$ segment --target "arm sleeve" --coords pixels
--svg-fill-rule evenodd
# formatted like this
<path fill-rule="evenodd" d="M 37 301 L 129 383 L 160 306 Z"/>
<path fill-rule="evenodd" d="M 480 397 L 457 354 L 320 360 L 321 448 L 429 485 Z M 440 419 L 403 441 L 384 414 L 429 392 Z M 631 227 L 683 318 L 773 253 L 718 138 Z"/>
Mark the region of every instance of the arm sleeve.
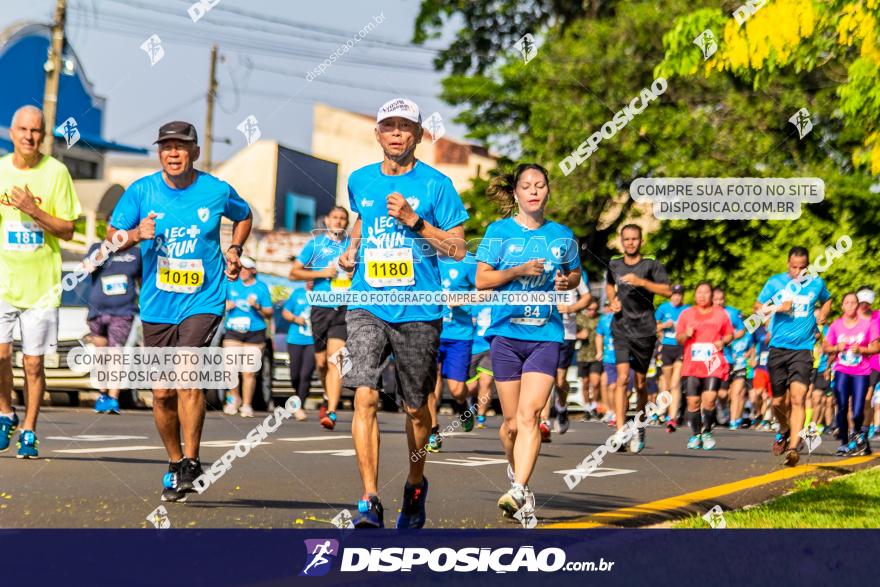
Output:
<path fill-rule="evenodd" d="M 615 275 L 612 267 L 610 261 L 606 273 L 606 283 L 612 285 L 616 285 Z"/>
<path fill-rule="evenodd" d="M 141 193 L 141 186 L 140 182 L 134 182 L 124 193 L 118 202 L 114 210 L 110 219 L 110 225 L 115 228 L 121 230 L 130 230 L 138 226 L 141 219 L 140 207 Z"/>
<path fill-rule="evenodd" d="M 837 332 L 836 323 L 832 323 L 828 331 L 826 336 L 826 340 L 829 344 L 834 345 L 838 344 L 838 339 Z"/>
<path fill-rule="evenodd" d="M 664 284 L 669 284 L 669 279 L 666 271 L 664 265 L 654 260 L 651 273 L 652 277 L 651 281 L 655 283 Z"/>
<path fill-rule="evenodd" d="M 315 239 L 311 239 L 305 244 L 297 259 L 303 263 L 304 268 L 311 269 L 311 264 L 313 259 L 315 246 Z"/>
<path fill-rule="evenodd" d="M 655 314 L 654 314 L 656 322 L 660 322 L 662 317 L 662 311 L 661 307 L 659 307 L 655 310 Z"/>
<path fill-rule="evenodd" d="M 740 330 L 746 327 L 739 312 L 737 312 L 734 316 L 731 322 L 732 326 L 734 330 Z"/>
<path fill-rule="evenodd" d="M 500 263 L 503 240 L 497 236 L 493 225 L 490 225 L 479 245 L 476 255 L 476 260 L 487 264 L 496 269 Z"/>
<path fill-rule="evenodd" d="M 771 284 L 771 280 L 768 280 L 763 287 L 757 298 L 758 302 L 765 304 L 771 299 L 775 292 Z"/>
<path fill-rule="evenodd" d="M 440 183 L 435 207 L 433 212 L 437 228 L 446 231 L 463 223 L 468 219 L 468 215 L 461 200 L 450 179 L 446 176 Z"/>
<path fill-rule="evenodd" d="M 290 297 L 286 301 L 283 306 L 283 309 L 295 314 L 296 314 L 295 309 L 297 302 L 295 293 L 292 293 Z"/>
<path fill-rule="evenodd" d="M 680 314 L 676 322 L 675 330 L 676 334 L 676 337 L 681 334 L 685 334 L 688 326 L 689 320 L 689 313 L 686 311 Z"/>
<path fill-rule="evenodd" d="M 819 303 L 825 303 L 831 296 L 826 284 L 824 280 L 822 280 L 822 287 L 820 292 L 818 295 L 818 299 Z"/>
<path fill-rule="evenodd" d="M 349 206 L 354 214 L 359 215 L 359 211 L 358 206 L 356 199 L 356 195 L 352 187 L 351 181 L 349 181 L 347 185 L 347 189 L 349 197 Z"/>
<path fill-rule="evenodd" d="M 725 311 L 724 316 L 724 320 L 722 328 L 722 336 L 731 335 L 735 333 L 734 327 L 729 317 Z"/>
<path fill-rule="evenodd" d="M 231 186 L 229 186 L 229 193 L 223 213 L 224 216 L 235 222 L 239 222 L 244 220 L 247 218 L 251 211 L 250 207 L 244 199 L 239 196 L 235 189 Z"/>
<path fill-rule="evenodd" d="M 77 219 L 82 213 L 80 202 L 75 192 L 73 181 L 67 168 L 62 166 L 59 172 L 59 176 L 57 180 L 55 195 L 53 199 L 52 215 L 63 220 L 72 221 Z"/>
<path fill-rule="evenodd" d="M 265 284 L 261 284 L 262 286 L 258 294 L 258 301 L 262 307 L 270 307 L 273 305 L 269 288 Z"/>

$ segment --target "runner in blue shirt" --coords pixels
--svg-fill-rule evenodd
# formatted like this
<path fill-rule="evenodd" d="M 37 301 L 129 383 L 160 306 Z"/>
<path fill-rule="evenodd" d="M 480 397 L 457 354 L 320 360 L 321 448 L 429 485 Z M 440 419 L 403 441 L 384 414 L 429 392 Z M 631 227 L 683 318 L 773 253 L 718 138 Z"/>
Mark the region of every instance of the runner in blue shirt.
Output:
<path fill-rule="evenodd" d="M 485 337 L 488 329 L 491 324 L 491 306 L 473 305 L 471 309 L 474 331 L 472 343 L 468 384 L 468 393 L 472 398 L 475 394 L 477 398 L 477 407 L 476 428 L 480 429 L 485 428 L 486 414 L 492 395 L 493 374 L 490 353 L 489 355 L 490 346 Z"/>
<path fill-rule="evenodd" d="M 751 403 L 752 425 L 756 429 L 764 431 L 770 430 L 770 421 L 764 417 L 770 406 L 765 403 L 765 395 L 768 401 L 771 397 L 769 374 L 767 368 L 767 361 L 769 353 L 769 329 L 762 324 L 752 334 L 752 343 L 754 350 L 751 362 L 753 369 L 753 376 L 749 393 L 749 399 Z"/>
<path fill-rule="evenodd" d="M 200 154 L 195 127 L 189 123 L 176 121 L 161 126 L 157 142 L 162 171 L 145 177 L 131 184 L 119 201 L 110 219 L 107 238 L 122 230 L 129 234 L 122 251 L 139 243 L 143 262 L 140 305 L 145 347 L 205 347 L 209 345 L 221 321 L 226 301 L 228 282 L 238 278 L 243 246 L 251 231 L 252 214 L 248 205 L 229 184 L 193 167 Z M 185 501 L 188 493 L 195 491 L 194 480 L 203 473 L 199 458 L 199 448 L 205 413 L 205 395 L 198 390 L 171 390 L 153 389 L 153 415 L 170 460 L 164 480 L 163 501 Z M 224 256 L 220 247 L 221 217 L 232 219 L 232 242 Z"/>
<path fill-rule="evenodd" d="M 745 366 L 738 370 L 734 369 L 731 348 L 733 341 L 740 340 L 741 344 L 746 331 L 741 312 L 732 306 L 726 305 L 725 298 L 725 292 L 723 288 L 716 286 L 712 293 L 712 301 L 713 305 L 724 309 L 728 316 L 734 329 L 734 340 L 724 348 L 725 359 L 730 367 L 728 378 L 723 382 L 717 396 L 716 408 L 718 413 L 717 421 L 720 426 L 736 423 L 737 413 L 741 415 L 744 402 L 745 376 Z"/>
<path fill-rule="evenodd" d="M 615 404 L 614 400 L 618 378 L 616 364 L 616 359 L 612 329 L 612 324 L 615 313 L 614 309 L 617 305 L 616 300 L 608 299 L 605 305 L 605 311 L 600 317 L 596 332 L 596 348 L 600 350 L 597 359 L 603 364 L 603 375 L 600 382 L 603 389 L 602 394 L 610 407 L 602 421 L 616 427 L 616 416 L 614 410 Z"/>
<path fill-rule="evenodd" d="M 325 218 L 326 231 L 308 241 L 293 264 L 289 274 L 290 280 L 313 281 L 313 292 L 347 292 L 351 285 L 351 274 L 338 266 L 338 258 L 350 246 L 350 239 L 346 232 L 349 222 L 349 213 L 344 207 L 334 206 Z M 346 305 L 313 304 L 311 323 L 316 365 L 327 397 L 319 412 L 319 422 L 325 429 L 334 430 L 337 418 L 336 413 L 342 390 L 341 368 L 347 355 L 345 348 L 347 333 L 345 317 Z M 335 369 L 328 369 L 332 363 Z"/>
<path fill-rule="evenodd" d="M 683 303 L 684 287 L 680 284 L 674 284 L 672 288 L 672 294 L 669 301 L 663 303 L 655 310 L 655 318 L 661 346 L 661 351 L 660 355 L 662 364 L 660 382 L 661 391 L 669 391 L 671 398 L 666 425 L 668 432 L 674 432 L 676 428 L 676 422 L 682 402 L 681 373 L 683 358 L 683 347 L 677 344 L 675 333 L 675 326 L 679 315 L 690 306 Z"/>
<path fill-rule="evenodd" d="M 361 296 L 413 291 L 441 292 L 437 252 L 460 260 L 466 254 L 463 225 L 469 216 L 450 179 L 415 157 L 415 149 L 423 135 L 418 105 L 400 97 L 384 104 L 378 112 L 375 134 L 384 155 L 383 161 L 354 171 L 349 178 L 350 207 L 358 216 L 351 233 L 351 244 L 338 263 L 347 271 L 354 270 L 351 291 Z M 397 528 L 421 528 L 424 524 L 428 484 L 423 474 L 430 430 L 430 415 L 427 403 L 435 385 L 442 310 L 438 304 L 369 303 L 349 304 L 346 318 L 352 369 L 343 375 L 344 386 L 355 390 L 355 410 L 352 431 L 364 491 L 355 527 L 366 528 L 384 527 L 383 509 L 378 494 L 378 460 L 379 438 L 377 415 L 379 400 L 378 384 L 386 357 L 394 353 L 398 386 L 407 415 L 406 422 L 410 461 Z"/>
<path fill-rule="evenodd" d="M 805 398 L 810 379 L 815 328 L 817 323 L 824 324 L 831 309 L 831 298 L 823 280 L 819 277 L 800 276 L 808 268 L 809 254 L 805 247 L 795 246 L 790 249 L 788 256 L 788 272 L 772 276 L 762 288 L 755 306 L 756 312 L 766 304 L 766 310 L 773 314 L 772 333 L 769 345 L 768 367 L 773 397 L 773 408 L 781 427 L 774 440 L 773 455 L 783 455 L 783 463 L 788 466 L 795 466 L 799 459 L 797 448 L 805 419 Z M 813 312 L 818 303 L 821 307 L 818 317 Z"/>
<path fill-rule="evenodd" d="M 310 392 L 311 378 L 316 365 L 312 324 L 311 318 L 314 308 L 308 303 L 307 292 L 313 290 L 313 282 L 307 281 L 305 287 L 293 289 L 282 309 L 282 318 L 291 323 L 288 329 L 286 339 L 289 358 L 289 364 L 291 385 L 300 400 L 300 407 L 293 416 L 299 421 L 303 421 L 307 417 L 303 407 Z"/>
<path fill-rule="evenodd" d="M 431 422 L 432 426 L 427 449 L 431 452 L 439 452 L 442 447 L 442 436 L 439 431 L 437 408 L 441 398 L 444 383 L 449 389 L 451 395 L 458 405 L 458 413 L 462 428 L 465 432 L 469 432 L 474 428 L 476 407 L 468 404 L 469 393 L 466 384 L 470 363 L 474 332 L 474 326 L 470 306 L 463 304 L 443 306 L 442 328 L 438 356 L 439 372 L 433 398 L 428 403 L 431 414 Z M 444 256 L 439 257 L 439 268 L 443 290 L 451 292 L 466 292 L 475 290 L 476 262 L 473 255 L 469 253 L 460 261 Z"/>
<path fill-rule="evenodd" d="M 97 347 L 124 347 L 128 339 L 138 312 L 137 303 L 137 289 L 141 276 L 141 257 L 139 249 L 133 248 L 123 252 L 113 252 L 106 256 L 101 250 L 101 243 L 94 243 L 83 261 L 84 267 L 90 271 L 91 287 L 89 291 L 87 324 L 90 331 L 90 342 Z M 110 389 L 101 393 L 95 404 L 96 413 L 119 414 L 119 389 Z"/>
<path fill-rule="evenodd" d="M 231 283 L 228 289 L 226 308 L 225 332 L 222 345 L 227 348 L 245 347 L 249 346 L 257 348 L 262 352 L 266 345 L 267 335 L 266 319 L 271 318 L 273 311 L 272 300 L 268 287 L 256 277 L 257 269 L 254 259 L 243 255 L 241 262 L 242 269 L 238 280 Z M 224 413 L 231 415 L 239 414 L 243 417 L 254 417 L 252 403 L 256 387 L 256 372 L 241 372 L 241 395 L 238 384 L 228 393 L 224 407 Z"/>
<path fill-rule="evenodd" d="M 556 305 L 492 305 L 491 324 L 487 332 L 494 374 L 504 417 L 500 435 L 514 477 L 510 488 L 499 500 L 498 505 L 507 514 L 514 515 L 525 507 L 522 516 L 534 515 L 534 496 L 528 486 L 540 451 L 541 437 L 539 426 L 540 413 L 553 388 L 560 349 L 564 339 L 562 319 Z M 549 199 L 549 183 L 546 171 L 537 164 L 520 164 L 514 174 L 494 177 L 488 191 L 489 197 L 499 203 L 505 217 L 489 225 L 477 251 L 477 288 L 505 292 L 548 292 L 573 290 L 582 281 L 578 245 L 570 229 L 546 218 L 544 210 Z"/>

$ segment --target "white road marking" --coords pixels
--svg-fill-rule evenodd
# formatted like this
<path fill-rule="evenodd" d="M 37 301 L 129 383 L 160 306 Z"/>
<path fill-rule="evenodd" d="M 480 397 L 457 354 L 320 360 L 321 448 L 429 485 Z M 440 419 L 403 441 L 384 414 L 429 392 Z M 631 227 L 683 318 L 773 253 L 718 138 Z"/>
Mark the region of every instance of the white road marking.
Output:
<path fill-rule="evenodd" d="M 206 441 L 202 441 L 200 444 L 201 447 L 215 447 L 220 448 L 227 447 L 225 448 L 234 447 L 238 443 L 243 440 L 247 443 L 247 439 L 241 439 L 239 440 L 224 440 Z M 271 444 L 270 442 L 262 441 L 257 444 L 257 446 Z"/>
<path fill-rule="evenodd" d="M 53 450 L 54 453 L 79 454 L 99 453 L 118 452 L 132 451 L 151 450 L 161 449 L 164 447 L 158 446 L 127 446 L 123 447 L 105 447 L 81 449 L 67 449 Z"/>
<path fill-rule="evenodd" d="M 350 457 L 356 455 L 355 449 L 339 449 L 337 450 L 331 449 L 327 450 L 322 450 L 300 451 L 294 451 L 294 453 L 301 454 L 326 454 L 332 456 Z"/>
<path fill-rule="evenodd" d="M 508 462 L 506 458 L 497 458 L 477 457 L 473 456 L 468 458 L 458 459 L 430 460 L 426 461 L 431 464 L 441 464 L 474 467 L 499 464 L 505 464 Z"/>
<path fill-rule="evenodd" d="M 333 440 L 346 439 L 351 440 L 351 435 L 327 435 L 325 436 L 297 437 L 279 438 L 275 440 L 282 441 L 294 442 L 311 441 L 320 441 Z"/>
<path fill-rule="evenodd" d="M 119 441 L 126 440 L 147 439 L 147 436 L 134 436 L 112 435 L 79 435 L 70 437 L 64 436 L 52 436 L 46 437 L 46 440 L 75 441 L 78 442 L 96 442 Z"/>
<path fill-rule="evenodd" d="M 593 478 L 606 477 L 629 474 L 637 472 L 636 470 L 607 468 L 596 468 L 588 477 Z M 581 472 L 576 469 L 569 469 L 565 470 L 553 471 L 555 473 L 563 475 L 572 474 L 579 475 Z"/>

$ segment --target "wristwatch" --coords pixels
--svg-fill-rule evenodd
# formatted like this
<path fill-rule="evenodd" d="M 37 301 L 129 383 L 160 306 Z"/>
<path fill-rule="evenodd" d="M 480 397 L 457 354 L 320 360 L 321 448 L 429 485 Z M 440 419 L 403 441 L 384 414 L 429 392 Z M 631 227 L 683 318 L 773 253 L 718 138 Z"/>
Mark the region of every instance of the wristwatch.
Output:
<path fill-rule="evenodd" d="M 227 251 L 232 250 L 230 249 L 235 249 L 239 257 L 241 257 L 243 253 L 243 248 L 241 245 L 233 244 L 232 244 L 228 247 Z"/>
<path fill-rule="evenodd" d="M 419 216 L 417 222 L 409 229 L 415 232 L 420 232 L 424 229 L 425 225 L 425 223 L 424 219 Z"/>

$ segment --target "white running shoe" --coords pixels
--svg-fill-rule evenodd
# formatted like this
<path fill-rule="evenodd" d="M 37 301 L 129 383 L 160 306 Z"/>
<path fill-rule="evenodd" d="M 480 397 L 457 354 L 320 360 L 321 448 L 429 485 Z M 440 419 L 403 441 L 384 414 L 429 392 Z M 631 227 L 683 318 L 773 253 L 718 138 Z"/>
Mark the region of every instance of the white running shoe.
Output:
<path fill-rule="evenodd" d="M 510 483 L 513 484 L 515 483 L 515 476 L 514 471 L 511 465 L 508 462 L 507 469 L 507 477 Z"/>
<path fill-rule="evenodd" d="M 223 412 L 228 415 L 236 415 L 238 411 L 241 404 L 241 400 L 231 395 L 227 396 L 225 406 L 224 404 Z"/>
<path fill-rule="evenodd" d="M 240 416 L 246 418 L 250 418 L 254 417 L 254 411 L 252 406 L 245 405 L 240 408 L 239 412 Z"/>

